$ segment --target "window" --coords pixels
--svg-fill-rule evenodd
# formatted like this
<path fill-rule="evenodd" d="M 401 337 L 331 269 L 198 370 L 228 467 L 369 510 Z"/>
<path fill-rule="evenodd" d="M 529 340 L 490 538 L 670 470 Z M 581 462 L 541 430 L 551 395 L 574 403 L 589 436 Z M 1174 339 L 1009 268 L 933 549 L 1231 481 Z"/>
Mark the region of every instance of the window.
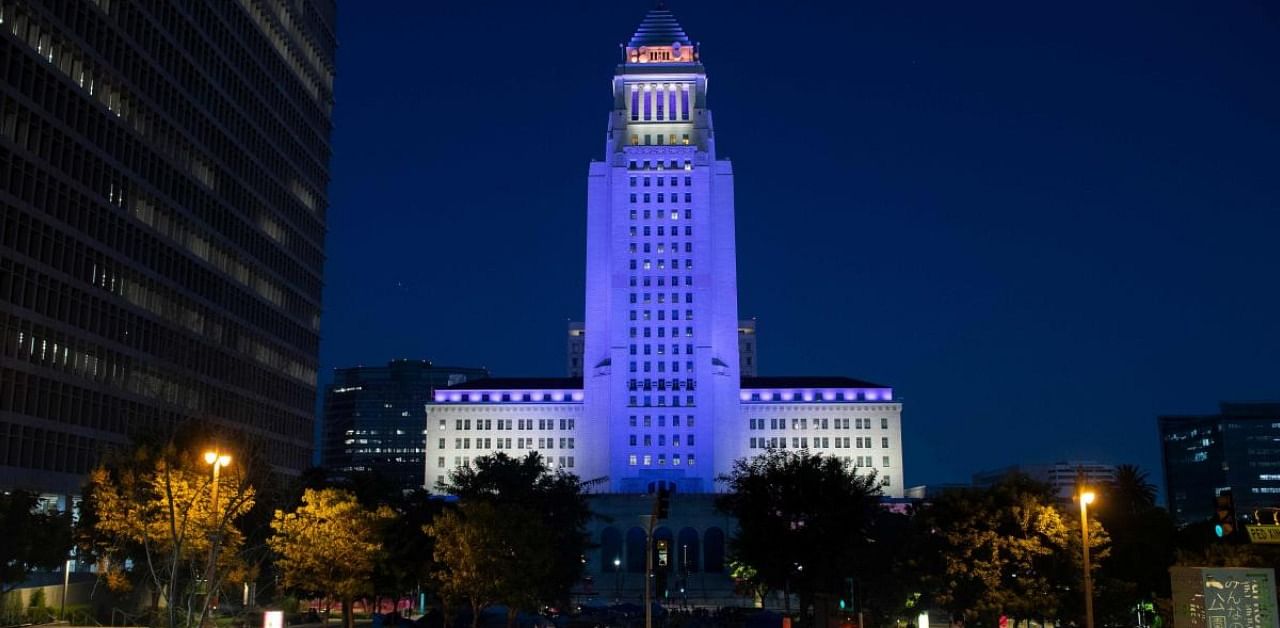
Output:
<path fill-rule="evenodd" d="M 882 440 L 882 448 L 888 448 L 889 446 L 889 440 L 887 437 L 883 437 Z"/>
<path fill-rule="evenodd" d="M 886 418 L 881 418 L 881 428 L 884 429 L 888 429 L 888 421 L 890 421 Z"/>
<path fill-rule="evenodd" d="M 445 457 L 442 456 L 437 458 L 437 468 L 443 468 L 445 465 Z"/>
<path fill-rule="evenodd" d="M 630 454 L 628 457 L 628 462 L 629 466 L 637 466 L 637 454 Z"/>
<path fill-rule="evenodd" d="M 890 466 L 890 460 L 889 456 L 884 456 L 882 459 L 883 464 L 881 465 L 886 468 Z"/>

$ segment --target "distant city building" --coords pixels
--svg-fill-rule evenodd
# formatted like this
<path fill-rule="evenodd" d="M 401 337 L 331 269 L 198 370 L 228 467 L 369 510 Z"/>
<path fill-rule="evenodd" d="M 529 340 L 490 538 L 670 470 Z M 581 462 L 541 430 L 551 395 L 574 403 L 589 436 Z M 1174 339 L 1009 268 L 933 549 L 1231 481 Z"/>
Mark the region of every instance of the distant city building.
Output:
<path fill-rule="evenodd" d="M 970 490 L 974 488 L 972 484 L 950 483 L 936 484 L 920 485 L 909 487 L 904 490 L 904 498 L 914 500 L 929 500 L 951 491 L 964 490 Z"/>
<path fill-rule="evenodd" d="M 1022 474 L 1036 481 L 1050 485 L 1058 498 L 1064 500 L 1074 499 L 1078 474 L 1083 471 L 1085 481 L 1092 486 L 1108 485 L 1115 482 L 1116 466 L 1089 461 L 1063 461 L 1049 464 L 1020 464 L 993 470 L 978 472 L 972 476 L 973 485 L 977 487 L 990 486 L 1015 473 Z"/>
<path fill-rule="evenodd" d="M 754 377 L 758 375 L 758 349 L 756 340 L 757 332 L 756 319 L 739 320 L 738 327 L 738 337 L 740 361 L 740 370 L 743 377 Z"/>
<path fill-rule="evenodd" d="M 312 461 L 336 45 L 334 0 L 195 1 L 191 2 L 4 2 L 0 9 L 0 55 L 9 69 L 0 84 L 0 364 L 0 488 L 18 487 L 65 495 L 76 491 L 106 449 L 124 446 L 137 434 L 169 433 L 177 425 L 197 418 L 252 438 L 275 470 L 298 473 Z"/>
<path fill-rule="evenodd" d="M 579 321 L 570 321 L 568 324 L 567 347 L 567 353 L 568 361 L 567 372 L 570 377 L 582 377 L 582 359 L 584 348 L 584 336 L 585 332 L 583 323 Z"/>
<path fill-rule="evenodd" d="M 424 436 L 425 407 L 436 389 L 488 377 L 488 371 L 482 368 L 437 366 L 425 360 L 393 360 L 385 366 L 336 369 L 333 383 L 326 387 L 323 409 L 323 438 L 321 464 L 332 471 L 341 472 L 374 471 L 406 490 L 423 486 Z"/>
<path fill-rule="evenodd" d="M 1249 519 L 1257 509 L 1280 507 L 1280 403 L 1231 403 L 1223 402 L 1218 414 L 1194 416 L 1162 416 L 1158 418 L 1168 505 L 1176 521 L 1182 525 L 1210 520 L 1214 515 L 1215 497 L 1225 491 L 1231 491 L 1237 515 Z"/>
<path fill-rule="evenodd" d="M 743 377 L 755 377 L 758 373 L 757 345 L 756 341 L 757 327 L 755 319 L 739 320 L 738 327 L 739 350 L 740 360 L 740 370 Z M 567 325 L 567 355 L 568 361 L 567 372 L 570 377 L 582 377 L 582 360 L 585 347 L 584 339 L 585 329 L 584 323 L 577 321 L 570 321 Z"/>
<path fill-rule="evenodd" d="M 875 473 L 888 497 L 902 496 L 901 406 L 891 387 L 846 377 L 757 377 L 755 322 L 738 318 L 735 234 L 735 228 L 733 164 L 716 154 L 711 112 L 707 107 L 707 79 L 697 47 L 667 9 L 650 10 L 626 46 L 611 82 L 613 97 L 603 160 L 591 162 L 588 175 L 585 324 L 568 326 L 568 370 L 577 377 L 474 380 L 437 391 L 428 407 L 426 484 L 481 456 L 501 451 L 517 457 L 537 450 L 555 465 L 589 479 L 608 478 L 607 492 L 643 494 L 664 486 L 685 493 L 710 493 L 735 460 L 775 449 L 806 450 L 844 459 L 860 473 Z"/>

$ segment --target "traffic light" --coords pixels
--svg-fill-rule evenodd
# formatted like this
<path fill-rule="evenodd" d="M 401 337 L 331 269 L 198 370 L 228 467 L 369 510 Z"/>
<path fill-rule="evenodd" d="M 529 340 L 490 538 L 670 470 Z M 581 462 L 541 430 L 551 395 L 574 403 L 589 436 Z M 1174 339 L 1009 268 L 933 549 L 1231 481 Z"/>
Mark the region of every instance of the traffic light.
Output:
<path fill-rule="evenodd" d="M 670 509 L 670 491 L 665 487 L 658 487 L 656 494 L 656 498 L 654 508 L 654 516 L 659 520 L 663 520 L 668 518 Z"/>
<path fill-rule="evenodd" d="M 1232 535 L 1235 529 L 1236 519 L 1233 497 L 1230 489 L 1219 493 L 1215 498 L 1215 524 L 1214 528 L 1215 534 L 1218 538 L 1226 538 Z"/>

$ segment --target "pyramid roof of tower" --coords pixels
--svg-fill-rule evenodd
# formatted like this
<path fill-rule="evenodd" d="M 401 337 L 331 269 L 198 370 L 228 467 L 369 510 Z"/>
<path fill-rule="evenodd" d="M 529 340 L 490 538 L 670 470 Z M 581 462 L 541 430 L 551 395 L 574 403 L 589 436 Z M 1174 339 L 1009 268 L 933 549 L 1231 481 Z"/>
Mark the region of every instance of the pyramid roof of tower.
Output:
<path fill-rule="evenodd" d="M 692 42 L 670 11 L 661 6 L 649 11 L 636 30 L 629 42 L 629 47 L 654 46 L 669 45 L 675 42 L 679 42 L 683 45 L 692 45 Z"/>

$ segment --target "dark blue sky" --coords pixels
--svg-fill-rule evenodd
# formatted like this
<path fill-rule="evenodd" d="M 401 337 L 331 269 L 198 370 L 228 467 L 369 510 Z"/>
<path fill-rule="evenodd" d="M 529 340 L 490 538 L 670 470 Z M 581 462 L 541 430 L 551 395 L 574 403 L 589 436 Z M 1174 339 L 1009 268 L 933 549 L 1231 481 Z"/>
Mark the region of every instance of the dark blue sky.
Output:
<path fill-rule="evenodd" d="M 735 166 L 741 315 L 759 317 L 761 374 L 842 374 L 894 385 L 903 401 L 907 484 L 964 481 L 972 471 L 1014 463 L 1080 459 L 1138 463 L 1160 477 L 1155 415 L 1213 411 L 1218 400 L 1280 399 L 1280 12 L 1266 2 L 902 2 L 672 2 L 670 8 L 703 50 L 720 153 Z M 586 164 L 601 157 L 617 48 L 651 5 L 636 2 L 342 2 L 322 352 L 323 370 L 402 357 L 489 367 L 496 375 L 563 375 L 565 321 L 582 317 Z"/>

